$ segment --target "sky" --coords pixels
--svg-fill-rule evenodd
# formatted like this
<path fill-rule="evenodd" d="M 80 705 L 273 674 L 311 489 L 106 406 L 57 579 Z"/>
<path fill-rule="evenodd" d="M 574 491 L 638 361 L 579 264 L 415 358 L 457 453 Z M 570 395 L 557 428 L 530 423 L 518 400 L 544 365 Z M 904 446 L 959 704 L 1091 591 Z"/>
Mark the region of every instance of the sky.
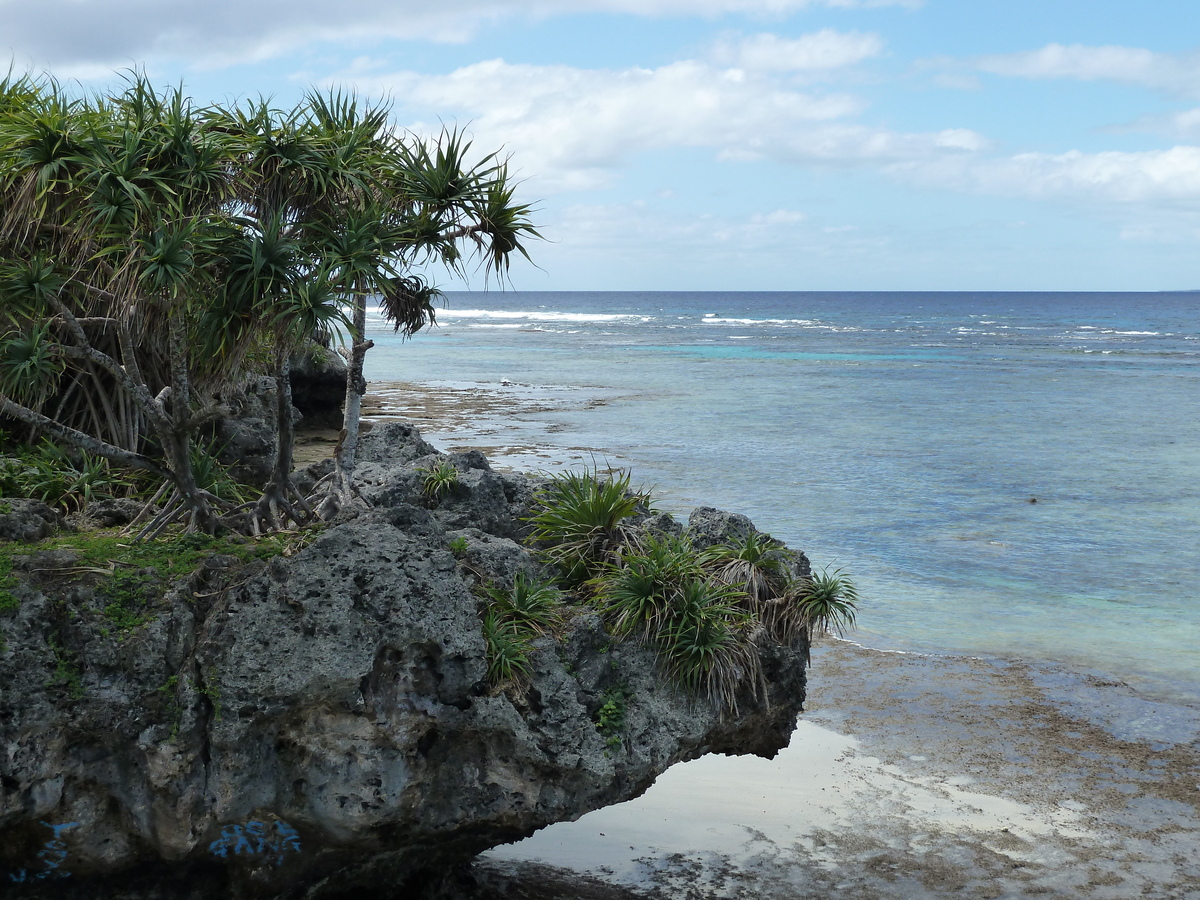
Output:
<path fill-rule="evenodd" d="M 46 72 L 89 91 L 117 84 L 119 71 L 139 66 L 161 85 L 182 84 L 199 103 L 268 97 L 290 107 L 311 88 L 343 87 L 391 103 L 394 125 L 426 136 L 449 124 L 467 130 L 479 152 L 503 151 L 545 239 L 529 246 L 536 265 L 513 264 L 511 286 L 519 290 L 1165 290 L 1200 288 L 1200 4 L 1193 0 L 602 0 L 205 0 L 0 0 L 0 50 L 19 72 Z"/>

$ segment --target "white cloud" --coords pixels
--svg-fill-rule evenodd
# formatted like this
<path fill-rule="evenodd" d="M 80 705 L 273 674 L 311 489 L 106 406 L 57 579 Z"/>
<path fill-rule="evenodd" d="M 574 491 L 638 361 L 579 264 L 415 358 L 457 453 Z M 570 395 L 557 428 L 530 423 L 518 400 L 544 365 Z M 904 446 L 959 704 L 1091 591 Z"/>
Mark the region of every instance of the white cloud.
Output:
<path fill-rule="evenodd" d="M 1137 152 L 1110 151 L 1095 153 L 1073 151 L 1061 154 L 1025 153 L 1003 159 L 953 158 L 897 164 L 890 168 L 895 173 L 923 184 L 973 192 L 1039 198 L 1060 198 L 1115 202 L 1125 204 L 1168 204 L 1181 202 L 1192 205 L 1200 201 L 1200 146 L 1177 146 L 1169 149 Z"/>
<path fill-rule="evenodd" d="M 637 203 L 619 204 L 574 204 L 561 209 L 554 219 L 545 223 L 544 232 L 554 242 L 539 249 L 538 258 L 548 271 L 586 272 L 589 282 L 613 287 L 612 278 L 624 279 L 616 287 L 635 285 L 643 278 L 656 279 L 663 270 L 663 259 L 686 261 L 681 271 L 672 276 L 674 289 L 678 289 L 679 277 L 689 286 L 726 282 L 778 267 L 781 260 L 832 258 L 858 259 L 887 245 L 887 236 L 853 226 L 824 227 L 800 211 L 785 209 L 749 214 L 687 214 Z M 611 266 L 614 258 L 622 260 L 619 270 Z"/>
<path fill-rule="evenodd" d="M 760 34 L 734 41 L 728 40 L 720 42 L 714 50 L 714 59 L 719 63 L 759 71 L 790 71 L 803 72 L 843 68 L 881 54 L 884 42 L 875 34 L 845 33 L 825 29 L 796 39 L 785 39 L 772 34 Z"/>
<path fill-rule="evenodd" d="M 614 169 L 641 152 L 665 148 L 708 148 L 725 160 L 772 159 L 785 162 L 819 162 L 833 165 L 921 158 L 939 154 L 977 151 L 987 145 L 982 136 L 962 128 L 930 133 L 902 133 L 862 125 L 852 121 L 866 106 L 860 98 L 842 93 L 813 93 L 799 90 L 776 72 L 721 67 L 689 59 L 653 69 L 592 70 L 561 66 L 516 65 L 492 59 L 434 77 L 411 72 L 371 76 L 366 65 L 348 76 L 362 90 L 394 96 L 415 112 L 429 110 L 467 122 L 480 147 L 506 146 L 522 172 L 536 174 L 538 192 L 597 187 L 610 181 Z M 428 122 L 412 125 L 414 131 L 429 131 Z"/>
<path fill-rule="evenodd" d="M 1194 108 L 1163 115 L 1155 115 L 1142 117 L 1133 122 L 1107 129 L 1115 133 L 1146 132 L 1164 134 L 1176 139 L 1188 140 L 1200 137 L 1200 108 Z"/>
<path fill-rule="evenodd" d="M 751 218 L 751 223 L 772 226 L 796 224 L 807 219 L 806 213 L 792 210 L 779 209 L 765 214 L 754 214 Z"/>
<path fill-rule="evenodd" d="M 1033 51 L 980 57 L 973 61 L 973 67 L 982 71 L 1005 76 L 1032 79 L 1071 79 L 1085 81 L 1105 80 L 1137 85 L 1174 94 L 1200 97 L 1200 54 L 1178 55 L 1154 52 L 1146 49 L 1115 46 L 1064 45 L 1055 43 Z"/>
<path fill-rule="evenodd" d="M 206 67 L 278 57 L 314 41 L 359 42 L 398 38 L 454 42 L 466 41 L 488 25 L 506 19 L 533 20 L 584 13 L 601 13 L 659 17 L 681 16 L 713 18 L 728 14 L 777 17 L 812 7 L 865 8 L 883 6 L 919 7 L 922 0 L 438 0 L 341 0 L 334 9 L 326 0 L 290 0 L 284 10 L 277 0 L 210 0 L 204 3 L 167 3 L 151 0 L 0 0 L 0 51 L 10 50 L 19 66 L 48 67 L 57 72 L 77 66 L 126 67 L 134 63 L 175 60 Z"/>

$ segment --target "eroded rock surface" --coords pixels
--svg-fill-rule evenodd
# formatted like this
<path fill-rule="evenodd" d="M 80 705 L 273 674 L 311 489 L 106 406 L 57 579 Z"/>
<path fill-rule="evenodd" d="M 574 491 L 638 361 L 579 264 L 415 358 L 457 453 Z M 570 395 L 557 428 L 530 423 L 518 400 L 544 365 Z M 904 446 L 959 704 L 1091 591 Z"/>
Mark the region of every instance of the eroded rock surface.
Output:
<path fill-rule="evenodd" d="M 426 882 L 482 850 L 642 793 L 669 765 L 711 752 L 771 755 L 786 744 L 804 697 L 803 649 L 774 648 L 763 655 L 770 703 L 745 698 L 736 717 L 681 694 L 662 679 L 650 650 L 608 636 L 596 614 L 580 609 L 559 640 L 540 638 L 528 689 L 497 694 L 485 684 L 485 646 L 472 582 L 504 582 L 539 565 L 519 542 L 535 483 L 492 471 L 478 453 L 447 457 L 461 473 L 458 489 L 434 505 L 422 498 L 419 469 L 439 458 L 411 427 L 384 425 L 364 440 L 365 489 L 377 508 L 336 525 L 291 556 L 240 568 L 231 557 L 212 556 L 202 570 L 165 593 L 149 623 L 119 635 L 106 633 L 86 611 L 98 602 L 67 556 L 44 554 L 17 572 L 16 607 L 0 614 L 0 890 L 31 897 L 351 897 L 371 888 Z M 597 715 L 616 690 L 625 698 L 624 724 L 616 735 L 597 730 Z"/>
<path fill-rule="evenodd" d="M 42 501 L 29 499 L 13 498 L 0 500 L 0 541 L 35 541 L 51 535 L 61 519 L 61 515 Z"/>

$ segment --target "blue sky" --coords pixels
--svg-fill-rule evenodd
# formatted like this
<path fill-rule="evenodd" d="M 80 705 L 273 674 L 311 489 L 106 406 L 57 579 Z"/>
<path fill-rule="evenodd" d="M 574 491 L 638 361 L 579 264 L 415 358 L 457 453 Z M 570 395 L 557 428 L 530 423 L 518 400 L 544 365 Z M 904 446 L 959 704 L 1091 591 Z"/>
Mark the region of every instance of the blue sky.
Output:
<path fill-rule="evenodd" d="M 137 64 L 162 84 L 182 82 L 199 102 L 265 95 L 290 105 L 310 86 L 345 85 L 371 97 L 390 96 L 396 125 L 427 134 L 444 122 L 466 126 L 481 150 L 505 149 L 547 240 L 531 247 L 537 266 L 513 266 L 513 287 L 526 290 L 1148 290 L 1200 288 L 1200 5 L 1193 0 L 643 0 L 321 0 L 183 0 L 0 0 L 0 53 L 10 53 L 18 70 L 45 71 L 91 88 L 111 84 L 116 70 Z"/>

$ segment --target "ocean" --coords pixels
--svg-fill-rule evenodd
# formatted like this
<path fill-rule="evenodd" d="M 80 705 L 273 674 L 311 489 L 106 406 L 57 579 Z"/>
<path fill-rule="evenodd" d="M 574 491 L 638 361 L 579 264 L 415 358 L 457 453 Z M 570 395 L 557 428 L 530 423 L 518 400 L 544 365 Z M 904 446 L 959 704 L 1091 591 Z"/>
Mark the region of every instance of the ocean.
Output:
<path fill-rule="evenodd" d="M 1200 293 L 953 293 L 517 292 L 451 292 L 434 328 L 402 341 L 375 318 L 366 374 L 386 412 L 426 409 L 422 427 L 436 445 L 482 447 L 498 464 L 555 471 L 565 466 L 625 467 L 673 513 L 704 505 L 739 511 L 822 567 L 848 572 L 863 597 L 855 641 L 865 647 L 934 659 L 980 659 L 1073 680 L 1074 689 L 1055 689 L 1082 708 L 1087 685 L 1118 685 L 1129 702 L 1152 704 L 1158 717 L 1109 715 L 1108 731 L 1123 740 L 1157 740 L 1166 747 L 1186 738 L 1163 731 L 1166 720 L 1192 721 L 1200 689 Z M 820 658 L 810 671 L 810 695 L 820 697 Z M 831 710 L 821 722 L 833 729 L 846 720 Z M 588 869 L 575 856 L 556 861 Z"/>

